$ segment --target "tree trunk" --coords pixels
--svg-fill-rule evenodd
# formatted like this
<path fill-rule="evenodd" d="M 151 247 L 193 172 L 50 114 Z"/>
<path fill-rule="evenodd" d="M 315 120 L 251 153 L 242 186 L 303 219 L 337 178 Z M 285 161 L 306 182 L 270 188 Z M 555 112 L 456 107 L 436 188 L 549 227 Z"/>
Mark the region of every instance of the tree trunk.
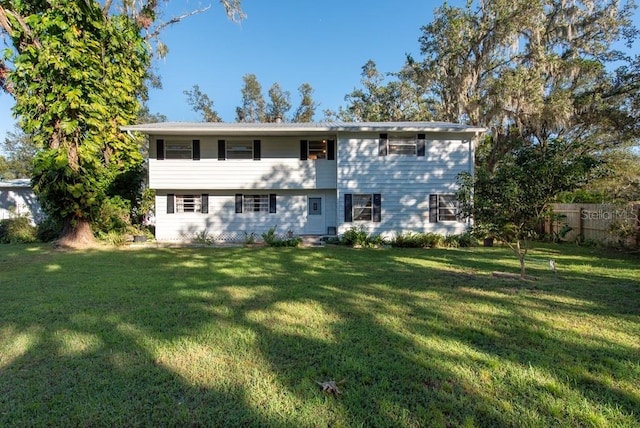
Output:
<path fill-rule="evenodd" d="M 524 278 L 526 275 L 525 260 L 525 256 L 522 254 L 521 254 L 517 257 L 519 257 L 520 265 L 520 272 L 522 277 Z"/>
<path fill-rule="evenodd" d="M 63 222 L 63 228 L 59 239 L 57 243 L 58 246 L 70 248 L 84 248 L 94 246 L 96 243 L 90 224 L 87 220 L 70 217 L 66 217 Z"/>
<path fill-rule="evenodd" d="M 525 240 L 524 243 L 524 250 L 521 245 L 521 242 L 518 238 L 516 245 L 517 251 L 517 255 L 519 259 L 520 265 L 520 270 L 522 278 L 525 278 L 526 276 L 525 257 L 527 253 L 528 249 L 526 242 Z"/>

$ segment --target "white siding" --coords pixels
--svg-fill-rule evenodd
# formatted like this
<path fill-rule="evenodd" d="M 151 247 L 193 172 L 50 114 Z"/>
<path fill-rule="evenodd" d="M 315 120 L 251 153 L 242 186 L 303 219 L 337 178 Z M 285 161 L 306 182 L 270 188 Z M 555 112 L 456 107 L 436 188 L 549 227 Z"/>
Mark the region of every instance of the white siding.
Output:
<path fill-rule="evenodd" d="M 149 184 L 151 188 L 160 189 L 182 189 L 205 188 L 228 189 L 308 189 L 323 188 L 327 189 L 336 188 L 336 161 L 301 161 L 297 159 L 263 159 L 259 161 L 245 160 L 231 160 L 221 161 L 209 159 L 204 159 L 199 161 L 185 160 L 161 160 L 151 159 L 149 163 Z"/>
<path fill-rule="evenodd" d="M 379 134 L 372 132 L 346 132 L 326 139 L 336 139 L 336 160 L 300 160 L 300 141 L 304 136 L 276 137 L 246 137 L 241 140 L 261 140 L 261 160 L 218 160 L 218 140 L 234 140 L 230 137 L 199 137 L 200 143 L 200 160 L 156 160 L 155 144 L 151 144 L 149 165 L 150 187 L 157 190 L 156 207 L 156 238 L 161 241 L 178 240 L 186 241 L 205 231 L 209 236 L 225 239 L 242 239 L 243 233 L 254 233 L 258 236 L 277 224 L 277 232 L 283 234 L 290 230 L 295 234 L 304 233 L 307 216 L 307 198 L 311 196 L 323 196 L 324 202 L 325 227 L 337 227 L 339 234 L 352 226 L 363 226 L 371 232 L 387 235 L 412 231 L 420 232 L 459 233 L 465 230 L 466 224 L 457 222 L 429 223 L 429 195 L 456 193 L 456 175 L 463 171 L 473 172 L 473 132 L 426 132 L 425 156 L 378 155 Z M 381 193 L 381 222 L 344 222 L 344 197 L 346 193 Z M 277 210 L 276 214 L 258 213 L 235 214 L 235 193 L 277 193 Z M 166 197 L 168 193 L 180 194 L 205 193 L 209 194 L 209 213 L 166 214 Z M 180 138 L 166 137 L 165 142 L 175 140 L 192 141 L 190 136 Z M 416 133 L 406 133 L 406 137 L 415 138 Z"/>
<path fill-rule="evenodd" d="M 155 144 L 151 144 L 149 166 L 149 186 L 155 189 L 192 189 L 196 188 L 223 189 L 336 189 L 336 160 L 300 160 L 300 139 L 291 137 L 283 138 L 270 137 L 261 139 L 261 160 L 218 160 L 218 139 L 229 139 L 228 137 L 212 138 L 200 139 L 201 160 L 192 160 L 156 159 Z M 164 142 L 178 140 L 191 141 L 191 138 L 167 138 Z"/>
<path fill-rule="evenodd" d="M 30 187 L 22 187 L 6 188 L 0 187 L 0 220 L 11 218 L 17 215 L 30 217 L 32 223 L 42 220 L 43 214 L 40 205 L 37 200 L 33 191 Z"/>
<path fill-rule="evenodd" d="M 379 134 L 339 141 L 338 152 L 338 204 L 339 234 L 353 226 L 363 226 L 372 233 L 379 233 L 389 236 L 410 231 L 419 232 L 460 233 L 466 229 L 466 224 L 458 222 L 429 223 L 429 194 L 455 193 L 457 189 L 456 178 L 459 173 L 465 171 L 472 172 L 473 153 L 471 143 L 473 135 L 426 134 L 425 156 L 378 155 Z M 381 193 L 381 222 L 361 221 L 344 223 L 344 193 Z"/>
<path fill-rule="evenodd" d="M 217 240 L 237 241 L 242 239 L 244 235 L 254 233 L 258 240 L 261 240 L 261 235 L 272 227 L 277 226 L 276 233 L 285 234 L 289 231 L 297 235 L 303 234 L 307 212 L 307 196 L 321 195 L 326 197 L 326 194 L 315 191 L 275 191 L 277 208 L 276 213 L 235 212 L 235 195 L 244 191 L 189 190 L 189 194 L 200 194 L 205 193 L 209 195 L 209 214 L 195 213 L 177 213 L 167 214 L 167 193 L 173 193 L 180 194 L 180 190 L 163 191 L 157 191 L 156 200 L 156 238 L 160 241 L 191 241 L 199 234 L 206 230 L 207 235 Z M 335 213 L 336 200 L 335 195 L 330 195 L 327 199 L 327 207 L 332 206 Z M 331 214 L 326 221 L 335 227 L 335 217 Z M 247 194 L 252 193 L 248 191 L 243 192 Z M 265 191 L 256 193 L 269 193 Z"/>

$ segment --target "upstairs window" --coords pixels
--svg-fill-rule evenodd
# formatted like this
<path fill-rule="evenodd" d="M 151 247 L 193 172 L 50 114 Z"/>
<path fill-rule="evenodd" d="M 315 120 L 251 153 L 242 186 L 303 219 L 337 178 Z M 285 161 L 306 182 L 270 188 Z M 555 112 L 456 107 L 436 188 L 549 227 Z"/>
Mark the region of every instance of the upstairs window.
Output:
<path fill-rule="evenodd" d="M 185 160 L 187 159 L 200 160 L 200 140 L 183 141 L 175 140 L 170 140 L 166 141 L 162 139 L 158 139 L 156 142 L 156 154 L 158 160 L 171 159 Z"/>
<path fill-rule="evenodd" d="M 393 137 L 389 140 L 388 149 L 388 153 L 391 155 L 406 155 L 415 156 L 416 152 L 417 140 L 414 138 L 407 138 Z"/>
<path fill-rule="evenodd" d="M 253 159 L 253 141 L 226 141 L 226 159 L 232 160 L 241 159 Z"/>
<path fill-rule="evenodd" d="M 261 160 L 261 140 L 255 140 L 251 141 L 247 140 L 233 140 L 229 141 L 225 140 L 218 140 L 218 160 L 223 161 L 228 159 L 233 160 Z"/>
<path fill-rule="evenodd" d="M 406 156 L 425 156 L 425 134 L 419 134 L 416 136 L 390 136 L 387 134 L 380 134 L 378 152 L 379 156 L 395 155 Z"/>
<path fill-rule="evenodd" d="M 313 140 L 300 140 L 300 160 L 335 160 L 335 140 L 329 139 L 317 139 Z"/>
<path fill-rule="evenodd" d="M 309 140 L 308 145 L 308 159 L 326 159 L 327 155 L 327 140 Z"/>
<path fill-rule="evenodd" d="M 192 142 L 175 142 L 167 141 L 165 144 L 165 159 L 192 159 Z"/>

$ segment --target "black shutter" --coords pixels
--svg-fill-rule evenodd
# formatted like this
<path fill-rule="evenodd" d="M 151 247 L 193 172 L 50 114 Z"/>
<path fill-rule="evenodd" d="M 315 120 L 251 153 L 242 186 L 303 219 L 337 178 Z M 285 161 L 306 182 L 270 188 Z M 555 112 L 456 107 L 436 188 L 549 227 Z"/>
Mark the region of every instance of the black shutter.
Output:
<path fill-rule="evenodd" d="M 192 159 L 195 160 L 200 160 L 200 140 L 192 140 Z"/>
<path fill-rule="evenodd" d="M 388 150 L 388 134 L 380 134 L 378 153 L 379 156 L 387 156 Z"/>
<path fill-rule="evenodd" d="M 417 156 L 425 156 L 425 139 L 426 135 L 424 134 L 418 134 L 417 141 Z"/>
<path fill-rule="evenodd" d="M 207 194 L 202 194 L 201 197 L 201 213 L 208 213 L 208 203 L 209 203 L 208 199 L 209 195 Z"/>
<path fill-rule="evenodd" d="M 164 141 L 163 139 L 159 139 L 157 140 L 156 141 L 156 159 L 159 160 L 164 160 L 165 156 L 164 155 Z"/>
<path fill-rule="evenodd" d="M 261 158 L 261 141 L 259 140 L 254 140 L 253 143 L 253 160 L 260 160 Z"/>
<path fill-rule="evenodd" d="M 327 160 L 335 160 L 335 141 L 333 140 L 328 140 L 327 143 Z"/>
<path fill-rule="evenodd" d="M 436 194 L 430 194 L 429 197 L 429 222 L 432 223 L 437 223 L 438 221 L 438 195 Z"/>
<path fill-rule="evenodd" d="M 167 214 L 171 214 L 175 212 L 174 205 L 174 199 L 175 195 L 173 194 L 167 194 Z"/>
<path fill-rule="evenodd" d="M 373 194 L 372 218 L 373 222 L 381 222 L 381 194 Z"/>
<path fill-rule="evenodd" d="M 353 221 L 352 210 L 352 194 L 346 194 L 344 195 L 345 203 L 344 208 L 345 222 L 351 222 Z"/>
<path fill-rule="evenodd" d="M 269 194 L 269 213 L 276 213 L 276 194 Z"/>
<path fill-rule="evenodd" d="M 225 160 L 226 158 L 226 147 L 225 140 L 218 140 L 218 160 Z"/>
<path fill-rule="evenodd" d="M 235 212 L 238 213 L 242 213 L 243 211 L 243 195 L 241 194 L 236 194 L 235 197 Z"/>
<path fill-rule="evenodd" d="M 307 160 L 308 158 L 308 141 L 306 140 L 301 140 L 300 143 L 300 160 Z"/>

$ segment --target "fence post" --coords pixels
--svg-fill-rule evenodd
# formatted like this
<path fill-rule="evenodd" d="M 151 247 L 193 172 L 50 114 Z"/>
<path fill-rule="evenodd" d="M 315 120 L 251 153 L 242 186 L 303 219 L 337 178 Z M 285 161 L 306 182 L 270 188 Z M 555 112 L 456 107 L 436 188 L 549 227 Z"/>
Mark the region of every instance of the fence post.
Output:
<path fill-rule="evenodd" d="M 579 216 L 578 221 L 578 234 L 580 241 L 584 241 L 585 237 L 583 232 L 584 226 L 584 217 L 583 213 L 584 211 L 584 207 L 580 206 L 578 212 Z"/>

